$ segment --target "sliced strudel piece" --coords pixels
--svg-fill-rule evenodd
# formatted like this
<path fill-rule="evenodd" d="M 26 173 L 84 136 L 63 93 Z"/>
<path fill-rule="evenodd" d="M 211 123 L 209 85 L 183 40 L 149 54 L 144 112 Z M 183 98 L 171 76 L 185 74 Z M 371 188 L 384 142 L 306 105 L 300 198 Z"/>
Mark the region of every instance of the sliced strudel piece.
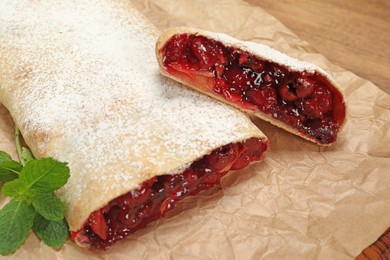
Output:
<path fill-rule="evenodd" d="M 334 80 L 324 71 L 320 68 L 307 62 L 298 61 L 264 45 L 240 41 L 224 34 L 205 31 L 193 28 L 182 27 L 168 30 L 161 35 L 157 43 L 156 52 L 162 73 L 197 90 L 270 122 L 284 129 L 316 143 L 326 145 L 334 142 L 345 118 L 345 104 L 343 96 Z"/>
<path fill-rule="evenodd" d="M 160 75 L 154 54 L 154 46 L 157 39 L 157 31 L 127 0 L 71 0 L 27 1 L 1 0 L 0 8 L 0 100 L 8 109 L 36 157 L 51 157 L 68 163 L 71 174 L 69 181 L 57 194 L 67 205 L 66 217 L 74 240 L 79 244 L 99 248 L 106 248 L 163 215 L 185 196 L 194 195 L 219 183 L 227 171 L 240 169 L 255 161 L 259 161 L 268 146 L 268 140 L 262 133 L 246 116 L 232 108 L 186 88 Z"/>

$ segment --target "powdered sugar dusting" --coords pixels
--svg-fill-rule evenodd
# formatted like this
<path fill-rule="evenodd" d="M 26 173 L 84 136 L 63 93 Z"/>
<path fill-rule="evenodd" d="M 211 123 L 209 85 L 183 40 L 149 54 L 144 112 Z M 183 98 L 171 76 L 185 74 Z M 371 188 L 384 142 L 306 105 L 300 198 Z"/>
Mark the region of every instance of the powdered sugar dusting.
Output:
<path fill-rule="evenodd" d="M 39 156 L 50 156 L 68 163 L 71 170 L 71 177 L 68 183 L 59 193 L 68 205 L 67 217 L 71 230 L 77 230 L 93 210 L 100 208 L 109 201 L 133 188 L 145 180 L 156 175 L 179 172 L 187 167 L 194 160 L 227 143 L 239 141 L 262 134 L 244 115 L 229 107 L 188 89 L 160 76 L 154 54 L 156 32 L 126 1 L 104 0 L 37 1 L 27 0 L 1 0 L 0 8 L 0 100 L 8 108 L 35 154 Z"/>

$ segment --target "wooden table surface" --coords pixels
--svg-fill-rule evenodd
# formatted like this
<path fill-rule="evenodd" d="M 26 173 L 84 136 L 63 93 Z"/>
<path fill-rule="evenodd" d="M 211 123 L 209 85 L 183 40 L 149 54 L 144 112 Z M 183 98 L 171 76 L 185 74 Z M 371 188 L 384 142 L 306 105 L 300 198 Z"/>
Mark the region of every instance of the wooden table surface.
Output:
<path fill-rule="evenodd" d="M 390 0 L 301 0 L 297 1 L 293 0 L 245 0 L 249 3 L 257 5 L 273 15 L 300 38 L 306 41 L 320 53 L 327 57 L 331 62 L 352 72 L 363 78 L 368 79 L 390 95 Z"/>

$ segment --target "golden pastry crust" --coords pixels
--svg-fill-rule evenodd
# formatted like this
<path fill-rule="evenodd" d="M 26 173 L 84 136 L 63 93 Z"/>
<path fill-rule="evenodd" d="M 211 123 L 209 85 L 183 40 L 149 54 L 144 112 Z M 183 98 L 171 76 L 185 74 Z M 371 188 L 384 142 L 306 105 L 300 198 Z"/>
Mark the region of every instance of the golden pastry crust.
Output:
<path fill-rule="evenodd" d="M 171 37 L 178 34 L 191 34 L 200 35 L 217 41 L 228 47 L 232 47 L 246 51 L 262 59 L 271 61 L 280 64 L 289 68 L 293 71 L 299 71 L 316 72 L 325 77 L 330 83 L 338 94 L 336 97 L 337 101 L 340 105 L 338 108 L 342 113 L 346 113 L 345 101 L 341 89 L 329 74 L 319 67 L 313 64 L 292 58 L 282 53 L 267 46 L 252 42 L 241 41 L 225 34 L 212 32 L 190 27 L 178 27 L 165 30 L 160 36 L 156 44 L 155 52 L 159 65 L 161 73 L 166 76 L 184 84 L 198 91 L 237 108 L 247 113 L 269 122 L 276 126 L 301 137 L 305 139 L 321 145 L 331 145 L 329 144 L 322 144 L 317 140 L 306 135 L 305 135 L 289 125 L 272 117 L 268 114 L 256 109 L 257 110 L 248 109 L 227 100 L 222 96 L 215 93 L 208 88 L 206 84 L 200 84 L 168 73 L 163 64 L 163 59 L 161 51 L 160 51 Z"/>
<path fill-rule="evenodd" d="M 36 157 L 51 157 L 68 163 L 72 174 L 69 181 L 57 194 L 67 205 L 66 217 L 71 231 L 79 230 L 92 212 L 104 206 L 113 199 L 138 187 L 143 182 L 157 175 L 178 173 L 186 168 L 195 160 L 228 143 L 239 142 L 253 137 L 266 138 L 263 134 L 247 117 L 236 110 L 181 86 L 159 75 L 154 53 L 157 30 L 126 0 L 76 0 L 64 1 L 52 0 L 48 2 L 3 0 L 0 6 L 0 21 L 0 101 L 7 107 L 32 151 Z"/>

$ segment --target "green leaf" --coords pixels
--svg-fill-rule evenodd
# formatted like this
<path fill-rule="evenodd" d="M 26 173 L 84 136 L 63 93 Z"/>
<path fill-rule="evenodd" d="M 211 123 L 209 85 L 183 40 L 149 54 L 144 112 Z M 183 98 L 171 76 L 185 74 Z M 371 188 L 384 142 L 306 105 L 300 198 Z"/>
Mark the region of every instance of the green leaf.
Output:
<path fill-rule="evenodd" d="M 12 157 L 7 153 L 3 151 L 0 151 L 0 163 L 6 161 L 12 161 Z"/>
<path fill-rule="evenodd" d="M 10 181 L 6 183 L 5 183 L 2 189 L 2 193 L 7 196 L 15 197 L 19 197 L 24 195 L 26 193 L 27 189 L 25 185 L 18 179 Z"/>
<path fill-rule="evenodd" d="M 58 221 L 63 219 L 64 217 L 65 208 L 65 204 L 58 198 L 52 193 L 35 193 L 32 197 L 32 204 L 36 211 L 46 219 L 49 220 L 54 221 Z"/>
<path fill-rule="evenodd" d="M 30 150 L 25 147 L 21 147 L 21 156 L 22 158 L 26 163 L 30 161 L 35 159 L 33 155 Z"/>
<path fill-rule="evenodd" d="M 4 182 L 12 180 L 18 178 L 19 174 L 19 173 L 22 169 L 22 165 L 19 163 L 15 161 L 11 160 L 8 161 L 4 160 L 2 162 L 0 157 L 0 181 Z"/>
<path fill-rule="evenodd" d="M 29 232 L 32 227 L 34 220 L 34 209 L 24 201 L 16 199 L 13 199 L 6 205 L 0 211 L 0 255 L 7 255 L 12 253 L 16 251 L 24 242 Z"/>
<path fill-rule="evenodd" d="M 66 221 L 63 219 L 59 221 L 50 221 L 46 219 L 38 214 L 37 213 L 34 220 L 34 224 L 32 228 L 35 234 L 49 246 L 59 249 L 66 241 L 69 235 L 68 227 Z"/>
<path fill-rule="evenodd" d="M 66 163 L 59 162 L 51 158 L 46 158 L 42 159 L 29 161 L 21 171 L 19 179 L 29 188 L 32 190 L 41 191 L 53 191 L 58 189 L 64 185 L 67 181 L 69 177 L 69 169 L 66 165 Z"/>

